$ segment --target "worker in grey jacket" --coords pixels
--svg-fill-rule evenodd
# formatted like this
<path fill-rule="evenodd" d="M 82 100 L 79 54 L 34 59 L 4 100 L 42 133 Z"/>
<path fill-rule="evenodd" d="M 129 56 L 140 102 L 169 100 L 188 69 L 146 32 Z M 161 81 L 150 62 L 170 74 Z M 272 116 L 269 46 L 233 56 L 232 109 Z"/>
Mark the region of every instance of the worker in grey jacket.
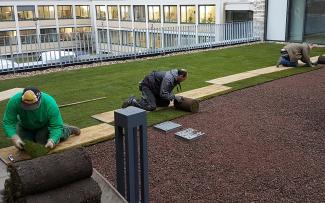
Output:
<path fill-rule="evenodd" d="M 276 66 L 279 67 L 279 65 L 281 65 L 289 67 L 296 67 L 298 64 L 298 60 L 300 60 L 306 64 L 306 66 L 308 66 L 313 67 L 314 65 L 310 60 L 310 55 L 309 57 L 310 51 L 315 45 L 313 44 L 305 44 L 307 43 L 301 44 L 296 43 L 292 43 L 287 45 L 281 49 L 281 55 L 278 61 Z"/>
<path fill-rule="evenodd" d="M 134 106 L 148 111 L 152 111 L 159 107 L 165 107 L 169 105 L 171 101 L 175 99 L 179 102 L 181 102 L 183 98 L 180 96 L 176 96 L 171 92 L 178 84 L 181 89 L 180 83 L 187 79 L 187 71 L 184 69 L 175 69 L 167 71 L 153 71 L 142 80 L 139 84 L 139 90 L 143 93 L 141 98 L 138 102 L 133 95 L 122 104 L 122 108 L 125 108 L 129 106 Z"/>

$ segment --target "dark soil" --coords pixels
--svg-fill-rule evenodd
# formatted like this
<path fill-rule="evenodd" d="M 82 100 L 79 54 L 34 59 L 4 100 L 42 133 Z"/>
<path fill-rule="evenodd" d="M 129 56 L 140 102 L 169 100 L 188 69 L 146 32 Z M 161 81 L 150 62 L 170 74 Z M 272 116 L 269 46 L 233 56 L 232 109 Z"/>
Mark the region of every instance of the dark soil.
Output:
<path fill-rule="evenodd" d="M 275 202 L 325 202 L 325 67 L 314 71 L 278 80 L 213 98 L 200 103 L 200 112 L 174 120 L 185 128 L 192 128 L 206 133 L 200 139 L 190 142 L 183 141 L 175 137 L 173 132 L 165 134 L 149 127 L 148 131 L 149 177 L 150 202 Z M 114 141 L 109 141 L 92 146 L 87 149 L 93 159 L 93 166 L 113 184 L 116 185 L 115 164 L 115 150 Z"/>

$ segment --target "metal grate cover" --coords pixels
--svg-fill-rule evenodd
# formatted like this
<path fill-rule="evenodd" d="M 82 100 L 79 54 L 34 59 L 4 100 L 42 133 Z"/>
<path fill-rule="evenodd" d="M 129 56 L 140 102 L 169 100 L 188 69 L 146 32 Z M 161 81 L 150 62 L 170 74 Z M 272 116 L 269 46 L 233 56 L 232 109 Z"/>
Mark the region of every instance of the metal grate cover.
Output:
<path fill-rule="evenodd" d="M 159 129 L 157 130 L 161 130 L 167 133 L 171 131 L 181 127 L 182 125 L 179 124 L 174 122 L 168 121 L 162 123 L 155 125 L 154 124 L 154 128 Z"/>
<path fill-rule="evenodd" d="M 191 128 L 188 128 L 186 129 L 175 133 L 176 137 L 177 137 L 190 141 L 195 140 L 201 137 L 201 135 L 204 135 L 205 133 L 199 131 Z"/>

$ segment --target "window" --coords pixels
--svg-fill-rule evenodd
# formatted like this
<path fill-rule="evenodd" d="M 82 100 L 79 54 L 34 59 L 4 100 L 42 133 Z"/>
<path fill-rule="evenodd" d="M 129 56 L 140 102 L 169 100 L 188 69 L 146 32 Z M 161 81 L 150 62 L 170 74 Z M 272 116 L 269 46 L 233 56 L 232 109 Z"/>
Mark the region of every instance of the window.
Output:
<path fill-rule="evenodd" d="M 99 43 L 107 43 L 108 42 L 107 39 L 107 30 L 105 29 L 98 29 L 98 37 Z"/>
<path fill-rule="evenodd" d="M 8 46 L 12 44 L 15 45 L 17 44 L 17 40 L 16 31 L 0 31 L 0 46 Z"/>
<path fill-rule="evenodd" d="M 13 7 L 11 6 L 0 6 L 0 21 L 13 21 L 14 19 L 14 14 Z"/>
<path fill-rule="evenodd" d="M 121 41 L 122 45 L 129 46 L 133 46 L 133 35 L 131 31 L 127 31 L 123 30 L 121 32 L 120 30 Z"/>
<path fill-rule="evenodd" d="M 117 30 L 109 30 L 109 35 L 111 44 L 120 44 L 119 40 L 120 34 L 119 36 L 119 31 Z"/>
<path fill-rule="evenodd" d="M 120 9 L 121 21 L 130 21 L 131 19 L 131 13 L 130 6 L 120 6 Z"/>
<path fill-rule="evenodd" d="M 73 18 L 72 11 L 72 6 L 70 5 L 67 5 L 63 6 L 57 6 L 58 14 L 58 18 L 61 19 L 71 19 Z"/>
<path fill-rule="evenodd" d="M 67 41 L 72 40 L 72 35 L 74 31 L 74 28 L 72 27 L 63 27 L 65 28 L 60 28 L 59 30 L 60 36 L 60 40 L 63 41 Z"/>
<path fill-rule="evenodd" d="M 77 27 L 76 32 L 80 33 L 91 32 L 91 27 Z"/>
<path fill-rule="evenodd" d="M 139 5 L 133 7 L 134 11 L 134 21 L 137 22 L 144 22 L 146 21 L 145 10 L 145 6 Z"/>
<path fill-rule="evenodd" d="M 89 6 L 85 5 L 83 6 L 79 5 L 81 6 L 76 6 L 76 18 L 79 19 L 83 19 L 90 18 L 90 13 Z"/>
<path fill-rule="evenodd" d="M 31 29 L 27 30 L 20 30 L 20 36 L 22 45 L 23 44 L 33 44 L 37 43 L 36 32 L 36 30 L 34 29 Z"/>
<path fill-rule="evenodd" d="M 226 21 L 227 23 L 232 22 L 237 22 L 248 21 L 252 21 L 253 19 L 253 11 L 243 10 L 227 10 L 226 13 Z"/>
<path fill-rule="evenodd" d="M 146 36 L 146 32 L 135 32 L 135 46 L 140 47 L 146 48 L 147 44 L 146 46 L 146 41 L 147 37 Z"/>
<path fill-rule="evenodd" d="M 108 6 L 108 19 L 111 20 L 118 20 L 118 7 L 116 6 Z"/>
<path fill-rule="evenodd" d="M 55 18 L 54 11 L 54 6 L 38 6 L 38 13 L 39 19 L 53 19 Z"/>
<path fill-rule="evenodd" d="M 201 5 L 203 6 L 199 6 L 199 23 L 215 23 L 215 6 L 211 6 Z"/>
<path fill-rule="evenodd" d="M 29 20 L 33 20 L 33 19 L 35 15 L 35 7 L 33 6 L 17 6 L 18 18 L 20 21 Z"/>
<path fill-rule="evenodd" d="M 40 34 L 41 41 L 42 43 L 47 42 L 57 42 L 57 32 L 56 28 L 47 28 L 45 29 L 40 29 L 40 32 L 41 36 Z"/>
<path fill-rule="evenodd" d="M 181 23 L 193 23 L 197 22 L 195 20 L 195 6 L 181 6 Z"/>
<path fill-rule="evenodd" d="M 151 22 L 160 22 L 160 6 L 148 6 L 148 21 Z"/>
<path fill-rule="evenodd" d="M 167 23 L 177 23 L 177 6 L 164 6 L 164 22 Z"/>
<path fill-rule="evenodd" d="M 96 16 L 97 20 L 106 20 L 106 13 L 105 6 L 96 6 Z"/>

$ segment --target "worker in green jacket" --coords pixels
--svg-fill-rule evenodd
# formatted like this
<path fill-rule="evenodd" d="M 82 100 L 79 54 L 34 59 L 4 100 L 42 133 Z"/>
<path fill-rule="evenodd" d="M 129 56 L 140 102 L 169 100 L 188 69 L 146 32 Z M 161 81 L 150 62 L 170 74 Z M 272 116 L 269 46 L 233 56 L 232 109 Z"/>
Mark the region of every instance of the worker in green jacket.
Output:
<path fill-rule="evenodd" d="M 315 46 L 314 44 L 310 44 L 302 43 L 304 44 L 295 43 L 291 43 L 285 46 L 284 46 L 280 53 L 281 53 L 280 57 L 276 65 L 278 68 L 280 64 L 281 65 L 288 67 L 297 67 L 298 63 L 298 60 L 300 60 L 306 64 L 306 66 L 313 67 L 314 65 L 315 64 L 310 61 L 310 50 L 314 48 Z"/>
<path fill-rule="evenodd" d="M 66 139 L 71 135 L 80 135 L 80 128 L 63 124 L 63 121 L 57 104 L 53 97 L 41 91 L 34 87 L 27 87 L 22 91 L 10 98 L 6 107 L 3 119 L 3 128 L 6 136 L 12 140 L 14 146 L 19 149 L 23 149 L 24 145 L 23 139 L 27 139 L 38 143 L 45 144 L 46 149 L 47 148 L 53 149 L 62 139 L 62 141 Z"/>

